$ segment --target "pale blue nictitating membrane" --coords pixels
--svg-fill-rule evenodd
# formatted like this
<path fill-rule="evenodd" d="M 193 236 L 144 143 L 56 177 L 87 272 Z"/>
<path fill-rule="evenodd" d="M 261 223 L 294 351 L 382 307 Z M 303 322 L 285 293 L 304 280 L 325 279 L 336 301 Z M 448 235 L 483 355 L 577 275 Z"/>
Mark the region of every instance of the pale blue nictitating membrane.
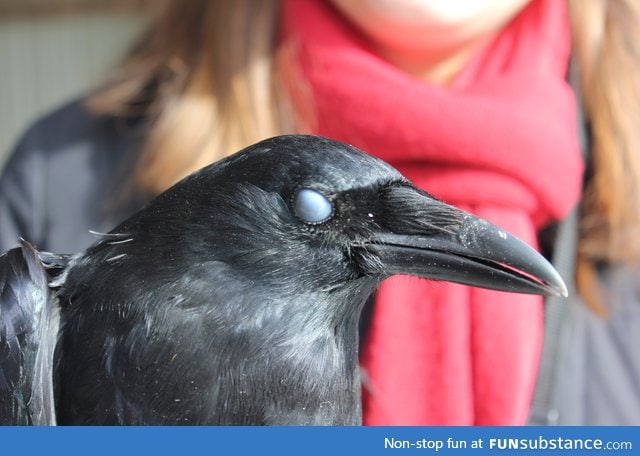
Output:
<path fill-rule="evenodd" d="M 293 204 L 296 215 L 305 222 L 310 223 L 318 223 L 322 222 L 330 217 L 333 211 L 332 203 L 321 193 L 315 190 L 308 188 L 301 188 L 295 195 Z"/>

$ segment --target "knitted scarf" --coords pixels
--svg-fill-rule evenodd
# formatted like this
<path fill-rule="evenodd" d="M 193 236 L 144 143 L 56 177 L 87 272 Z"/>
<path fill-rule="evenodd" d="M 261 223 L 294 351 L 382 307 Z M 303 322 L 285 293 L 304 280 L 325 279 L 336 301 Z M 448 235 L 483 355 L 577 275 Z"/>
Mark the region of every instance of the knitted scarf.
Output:
<path fill-rule="evenodd" d="M 579 199 L 582 167 L 575 130 L 575 100 L 565 78 L 570 50 L 570 38 L 565 1 L 534 0 L 497 35 L 475 53 L 460 73 L 446 88 L 402 72 L 375 53 L 367 41 L 327 0 L 284 0 L 281 15 L 281 43 L 295 50 L 294 66 L 304 80 L 313 101 L 314 133 L 355 145 L 391 163 L 417 185 L 445 201 L 492 221 L 535 246 L 537 229 L 551 220 L 562 218 Z M 372 425 L 490 425 L 523 424 L 526 419 L 537 370 L 542 331 L 542 298 L 535 296 L 510 294 L 401 276 L 387 279 L 378 291 L 361 358 L 364 375 L 364 423 Z"/>

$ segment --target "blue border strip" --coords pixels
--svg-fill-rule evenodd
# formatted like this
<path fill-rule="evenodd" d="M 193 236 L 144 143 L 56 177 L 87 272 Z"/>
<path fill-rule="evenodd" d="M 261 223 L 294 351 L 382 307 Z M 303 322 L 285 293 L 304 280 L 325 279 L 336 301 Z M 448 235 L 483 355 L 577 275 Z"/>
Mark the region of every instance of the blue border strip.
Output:
<path fill-rule="evenodd" d="M 81 456 L 168 455 L 174 456 L 191 455 L 337 455 L 452 454 L 476 454 L 522 452 L 539 454 L 559 451 L 574 454 L 592 453 L 601 451 L 640 454 L 640 427 L 535 427 L 361 427 L 344 428 L 298 427 L 116 427 L 0 428 L 0 450 L 2 455 L 47 455 Z"/>

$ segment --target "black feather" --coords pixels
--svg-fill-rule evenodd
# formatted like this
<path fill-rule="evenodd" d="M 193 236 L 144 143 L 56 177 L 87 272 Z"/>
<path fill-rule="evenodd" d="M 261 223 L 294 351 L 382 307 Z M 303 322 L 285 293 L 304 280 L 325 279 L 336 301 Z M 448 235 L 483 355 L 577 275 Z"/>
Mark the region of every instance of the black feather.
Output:
<path fill-rule="evenodd" d="M 21 247 L 11 250 L 0 258 L 0 424 L 41 425 L 55 424 L 52 372 L 53 372 L 53 356 L 58 330 L 58 314 L 57 303 L 48 286 L 49 278 L 39 259 L 38 254 L 30 244 L 22 241 Z"/>

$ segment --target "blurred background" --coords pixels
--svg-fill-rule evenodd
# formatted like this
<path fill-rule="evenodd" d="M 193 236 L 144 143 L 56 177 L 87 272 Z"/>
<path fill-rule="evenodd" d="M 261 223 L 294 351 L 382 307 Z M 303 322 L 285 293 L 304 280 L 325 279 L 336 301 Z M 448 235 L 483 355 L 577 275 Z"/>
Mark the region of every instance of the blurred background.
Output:
<path fill-rule="evenodd" d="M 4 164 L 7 155 L 20 135 L 34 119 L 64 102 L 77 97 L 100 82 L 109 68 L 117 61 L 147 21 L 149 0 L 0 0 L 0 170 Z"/>

